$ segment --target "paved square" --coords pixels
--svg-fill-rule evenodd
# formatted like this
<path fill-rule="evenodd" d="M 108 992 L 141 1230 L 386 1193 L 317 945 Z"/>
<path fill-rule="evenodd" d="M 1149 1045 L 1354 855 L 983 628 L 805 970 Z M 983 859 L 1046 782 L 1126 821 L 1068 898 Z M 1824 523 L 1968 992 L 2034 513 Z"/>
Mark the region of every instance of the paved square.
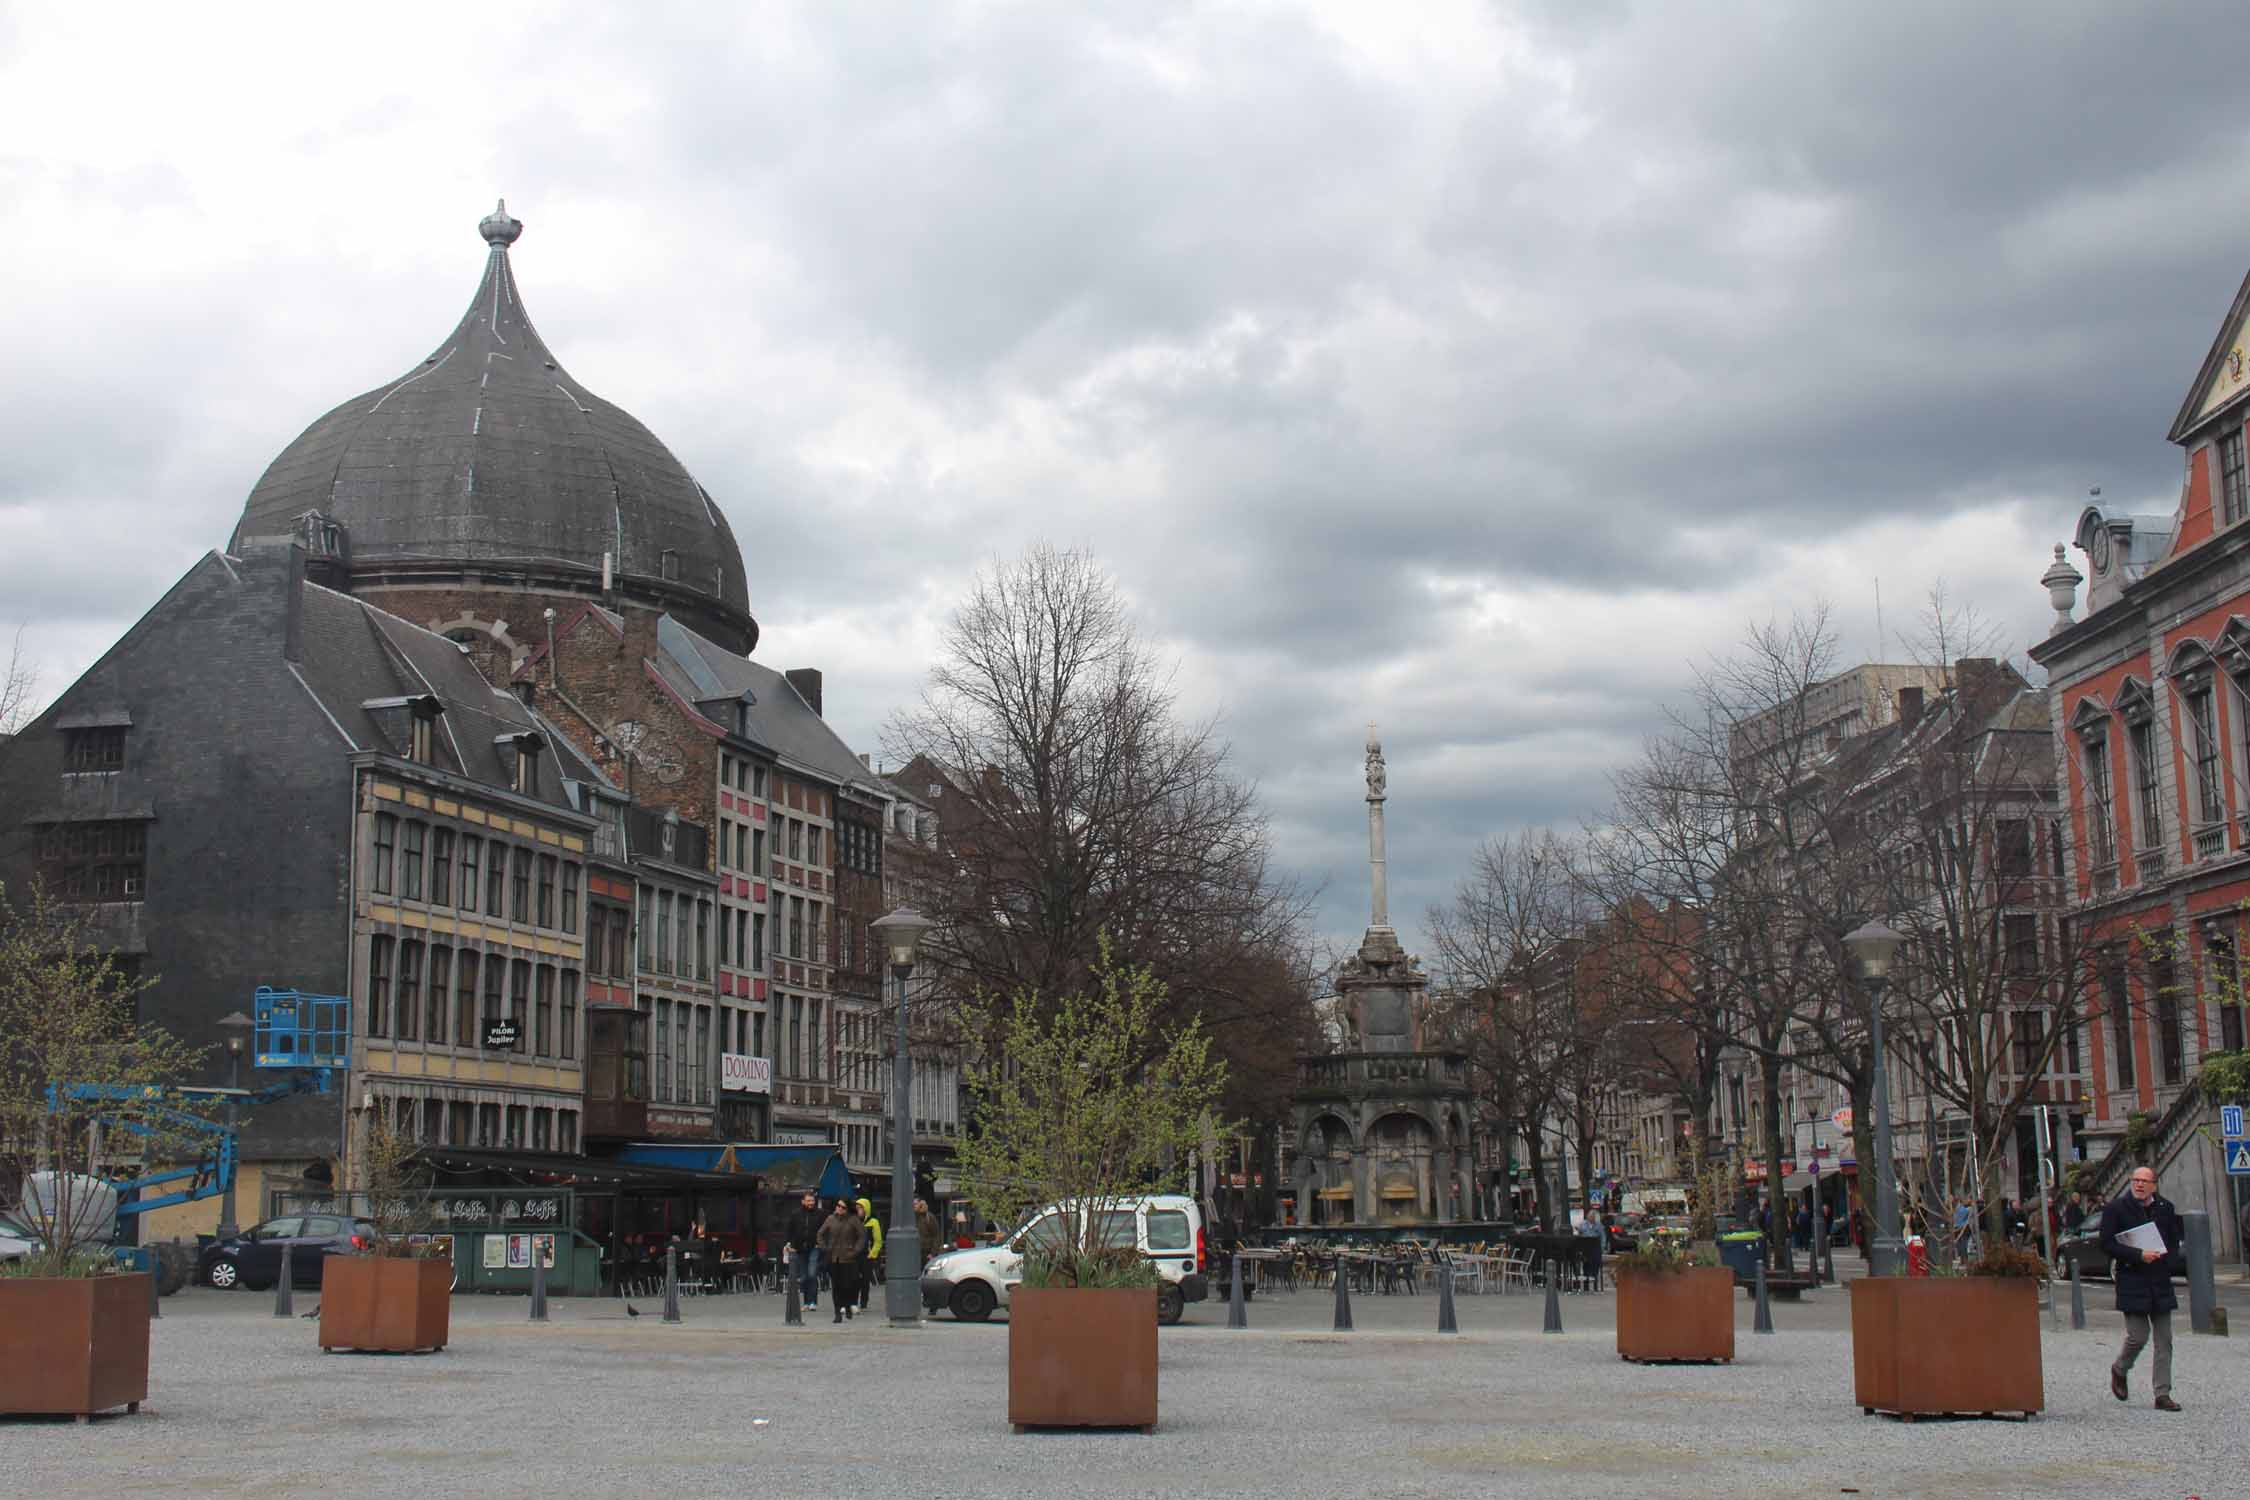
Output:
<path fill-rule="evenodd" d="M 1163 1337 L 1159 1433 L 1012 1435 L 1005 1421 L 1005 1322 L 891 1332 L 876 1315 L 836 1328 L 825 1308 L 802 1329 L 784 1329 L 776 1297 L 689 1299 L 683 1327 L 662 1326 L 655 1304 L 557 1300 L 551 1325 L 528 1325 L 522 1299 L 456 1298 L 451 1348 L 421 1358 L 321 1354 L 312 1321 L 271 1319 L 270 1297 L 196 1289 L 169 1300 L 155 1329 L 149 1409 L 92 1425 L 0 1420 L 0 1479 L 7 1494 L 252 1493 L 785 1496 L 1183 1496 L 1400 1497 L 1654 1495 L 1667 1496 L 1987 1496 L 2212 1497 L 2250 1493 L 2243 1342 L 2181 1335 L 2176 1375 L 2184 1416 L 2150 1411 L 2144 1379 L 2125 1407 L 2109 1398 L 2102 1372 L 2118 1335 L 2115 1315 L 2098 1311 L 2087 1333 L 2046 1332 L 2047 1417 L 2034 1422 L 1900 1422 L 1863 1416 L 1853 1402 L 1842 1293 L 1776 1306 L 1777 1335 L 1752 1336 L 1744 1302 L 1733 1367 L 1635 1367 L 1615 1358 L 1609 1297 L 1564 1298 L 1565 1335 L 1542 1335 L 1536 1296 L 1460 1298 L 1461 1335 L 1438 1336 L 1431 1296 L 1355 1298 L 1355 1333 L 1332 1334 L 1329 1292 L 1258 1297 L 1247 1333 L 1226 1330 L 1224 1305 L 1203 1304 Z"/>

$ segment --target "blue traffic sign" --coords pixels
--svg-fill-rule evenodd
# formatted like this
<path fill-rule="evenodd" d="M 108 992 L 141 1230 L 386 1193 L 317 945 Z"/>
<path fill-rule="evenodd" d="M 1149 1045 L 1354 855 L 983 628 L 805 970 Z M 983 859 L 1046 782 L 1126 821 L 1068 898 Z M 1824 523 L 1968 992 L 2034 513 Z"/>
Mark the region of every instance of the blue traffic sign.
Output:
<path fill-rule="evenodd" d="M 2230 1175 L 2250 1176 L 2250 1141 L 2236 1140 L 2228 1143 L 2227 1170 Z"/>
<path fill-rule="evenodd" d="M 2239 1139 L 2245 1136 L 2243 1105 L 2229 1104 L 2221 1106 L 2221 1132 L 2223 1137 L 2230 1139 Z"/>

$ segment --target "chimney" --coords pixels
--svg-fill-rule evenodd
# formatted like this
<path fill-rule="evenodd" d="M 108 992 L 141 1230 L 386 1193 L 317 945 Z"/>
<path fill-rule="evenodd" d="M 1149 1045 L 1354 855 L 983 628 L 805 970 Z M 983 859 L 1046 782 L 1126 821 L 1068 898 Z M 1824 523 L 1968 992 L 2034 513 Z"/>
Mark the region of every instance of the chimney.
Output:
<path fill-rule="evenodd" d="M 822 673 L 818 668 L 788 669 L 784 674 L 787 681 L 817 716 L 823 713 L 822 688 Z"/>
<path fill-rule="evenodd" d="M 285 661 L 300 664 L 303 660 L 303 609 L 307 559 L 306 548 L 293 542 L 288 549 L 286 568 L 282 651 Z"/>
<path fill-rule="evenodd" d="M 1955 686 L 1965 699 L 1974 699 L 1986 692 L 1998 678 L 2000 667 L 1996 658 L 1958 658 L 1954 665 Z"/>
<path fill-rule="evenodd" d="M 1918 723 L 1924 709 L 1925 691 L 1922 686 L 1906 686 L 1898 691 L 1897 716 L 1903 729 L 1912 730 Z"/>

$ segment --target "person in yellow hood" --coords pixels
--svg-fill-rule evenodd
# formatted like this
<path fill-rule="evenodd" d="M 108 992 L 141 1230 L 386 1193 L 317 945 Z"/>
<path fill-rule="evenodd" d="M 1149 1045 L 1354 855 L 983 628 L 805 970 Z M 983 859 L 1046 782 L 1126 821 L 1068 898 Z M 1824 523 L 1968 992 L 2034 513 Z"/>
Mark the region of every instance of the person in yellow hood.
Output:
<path fill-rule="evenodd" d="M 867 1248 L 858 1290 L 860 1308 L 865 1311 L 869 1304 L 872 1283 L 883 1275 L 883 1233 L 881 1224 L 873 1213 L 871 1200 L 865 1196 L 856 1200 L 867 1238 Z"/>

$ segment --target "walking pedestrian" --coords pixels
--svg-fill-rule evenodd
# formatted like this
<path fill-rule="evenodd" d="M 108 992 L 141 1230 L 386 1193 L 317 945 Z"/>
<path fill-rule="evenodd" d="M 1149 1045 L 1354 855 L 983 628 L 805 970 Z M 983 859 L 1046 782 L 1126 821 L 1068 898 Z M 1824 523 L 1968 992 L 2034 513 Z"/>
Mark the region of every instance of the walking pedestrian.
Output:
<path fill-rule="evenodd" d="M 921 1260 L 925 1263 L 943 1248 L 940 1243 L 940 1225 L 937 1217 L 923 1198 L 915 1198 L 914 1203 L 915 1222 L 918 1239 L 918 1249 Z"/>
<path fill-rule="evenodd" d="M 2127 1191 L 2105 1207 L 2100 1226 L 2100 1244 L 2113 1261 L 2117 1308 L 2125 1315 L 2127 1332 L 2117 1360 L 2111 1365 L 2111 1392 L 2120 1402 L 2129 1399 L 2128 1375 L 2142 1348 L 2153 1339 L 2155 1350 L 2153 1372 L 2154 1408 L 2173 1413 L 2182 1409 L 2172 1397 L 2172 1312 L 2178 1305 L 2170 1278 L 2183 1269 L 2181 1224 L 2174 1206 L 2158 1194 L 2158 1177 L 2153 1167 L 2141 1166 L 2132 1170 Z M 2162 1249 L 2126 1244 L 2123 1236 L 2144 1226 L 2153 1228 L 2162 1241 Z"/>
<path fill-rule="evenodd" d="M 821 1257 L 817 1238 L 824 1221 L 815 1192 L 808 1190 L 803 1194 L 799 1207 L 794 1214 L 788 1231 L 787 1248 L 793 1263 L 789 1271 L 798 1278 L 802 1304 L 806 1310 L 817 1310 Z"/>
<path fill-rule="evenodd" d="M 833 1322 L 841 1323 L 852 1318 L 856 1309 L 861 1260 L 865 1245 L 865 1231 L 850 1200 L 839 1197 L 830 1216 L 822 1222 L 816 1237 L 819 1250 L 828 1268 L 832 1300 Z"/>
<path fill-rule="evenodd" d="M 883 1254 L 884 1237 L 882 1227 L 874 1212 L 869 1198 L 861 1197 L 855 1201 L 867 1240 L 859 1286 L 859 1308 L 864 1311 L 869 1307 L 871 1284 L 884 1275 Z"/>

